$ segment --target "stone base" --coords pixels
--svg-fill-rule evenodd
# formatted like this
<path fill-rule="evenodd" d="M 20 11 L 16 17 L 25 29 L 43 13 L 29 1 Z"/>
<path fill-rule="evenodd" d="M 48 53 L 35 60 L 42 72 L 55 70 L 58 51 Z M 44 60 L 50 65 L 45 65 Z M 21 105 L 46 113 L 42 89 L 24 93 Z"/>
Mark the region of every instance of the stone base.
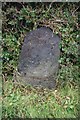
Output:
<path fill-rule="evenodd" d="M 18 82 L 19 84 L 26 85 L 30 85 L 34 87 L 38 87 L 41 88 L 39 87 L 44 88 L 55 89 L 56 87 L 56 78 L 54 79 L 55 78 L 51 76 L 49 77 L 40 78 L 36 77 L 29 77 L 25 76 L 25 77 L 18 73 L 18 72 L 14 73 L 16 74 L 14 78 L 14 81 Z"/>

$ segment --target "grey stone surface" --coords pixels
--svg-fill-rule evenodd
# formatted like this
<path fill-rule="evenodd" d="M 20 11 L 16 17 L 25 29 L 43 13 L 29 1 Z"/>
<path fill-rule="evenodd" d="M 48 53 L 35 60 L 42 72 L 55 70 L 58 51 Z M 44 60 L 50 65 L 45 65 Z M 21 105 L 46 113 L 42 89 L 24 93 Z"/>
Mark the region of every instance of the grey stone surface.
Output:
<path fill-rule="evenodd" d="M 33 86 L 41 86 L 45 88 L 55 88 L 56 84 L 56 78 L 58 70 L 58 65 L 59 67 L 58 61 L 60 54 L 59 46 L 60 40 L 60 38 L 56 35 L 54 35 L 52 31 L 48 28 L 46 27 L 42 27 L 35 30 L 34 30 L 28 33 L 25 38 L 24 41 L 20 55 L 19 60 L 18 70 L 21 75 L 21 79 L 20 81 L 25 84 L 29 84 Z"/>

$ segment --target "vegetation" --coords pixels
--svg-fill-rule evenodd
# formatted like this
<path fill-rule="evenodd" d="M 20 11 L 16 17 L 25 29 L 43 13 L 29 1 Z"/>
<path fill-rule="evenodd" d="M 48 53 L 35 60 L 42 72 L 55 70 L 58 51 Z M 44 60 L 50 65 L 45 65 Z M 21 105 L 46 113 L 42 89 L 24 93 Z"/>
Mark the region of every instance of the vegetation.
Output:
<path fill-rule="evenodd" d="M 79 44 L 79 36 L 78 15 L 78 3 L 17 3 L 13 2 L 15 3 L 3 3 L 2 11 L 3 15 L 2 35 L 3 39 L 2 43 L 3 51 L 2 57 L 3 61 L 2 73 L 3 79 L 3 112 L 2 117 L 11 120 L 11 118 L 76 118 L 78 117 L 80 108 L 79 107 L 79 95 L 78 88 L 80 83 L 79 68 L 80 63 L 79 56 L 78 48 Z M 13 77 L 15 70 L 16 72 L 18 61 L 19 55 L 23 41 L 24 37 L 28 31 L 30 31 L 37 28 L 37 27 L 46 26 L 49 27 L 57 34 L 61 37 L 61 41 L 60 45 L 61 55 L 59 61 L 60 65 L 59 72 L 57 80 L 57 86 L 56 90 L 34 88 L 30 86 L 26 86 L 20 85 L 14 82 L 13 81 Z"/>

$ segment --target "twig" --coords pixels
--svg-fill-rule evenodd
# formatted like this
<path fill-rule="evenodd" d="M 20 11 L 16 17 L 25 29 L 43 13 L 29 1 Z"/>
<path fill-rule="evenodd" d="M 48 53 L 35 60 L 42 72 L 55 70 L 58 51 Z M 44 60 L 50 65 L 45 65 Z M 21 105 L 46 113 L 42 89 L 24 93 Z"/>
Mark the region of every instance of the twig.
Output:
<path fill-rule="evenodd" d="M 68 21 L 56 20 L 52 22 L 56 22 L 65 23 L 69 22 Z"/>
<path fill-rule="evenodd" d="M 76 11 L 77 11 L 79 7 L 77 7 L 72 13 L 73 16 Z"/>

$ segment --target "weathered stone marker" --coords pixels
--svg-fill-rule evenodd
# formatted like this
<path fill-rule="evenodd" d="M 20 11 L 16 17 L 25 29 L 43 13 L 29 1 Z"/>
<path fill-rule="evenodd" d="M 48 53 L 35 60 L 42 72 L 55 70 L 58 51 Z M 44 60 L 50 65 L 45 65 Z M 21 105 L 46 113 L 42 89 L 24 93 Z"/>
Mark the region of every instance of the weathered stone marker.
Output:
<path fill-rule="evenodd" d="M 39 28 L 36 30 L 34 30 L 28 33 L 24 40 L 24 41 L 21 52 L 19 60 L 18 70 L 21 75 L 21 77 L 20 82 L 21 82 L 26 85 L 31 84 L 29 85 L 36 86 L 41 86 L 45 88 L 55 88 L 56 84 L 56 78 L 58 70 L 58 61 L 60 54 L 59 46 L 60 40 L 60 38 L 56 35 L 54 35 L 52 31 L 48 28 L 46 27 L 43 27 Z"/>

